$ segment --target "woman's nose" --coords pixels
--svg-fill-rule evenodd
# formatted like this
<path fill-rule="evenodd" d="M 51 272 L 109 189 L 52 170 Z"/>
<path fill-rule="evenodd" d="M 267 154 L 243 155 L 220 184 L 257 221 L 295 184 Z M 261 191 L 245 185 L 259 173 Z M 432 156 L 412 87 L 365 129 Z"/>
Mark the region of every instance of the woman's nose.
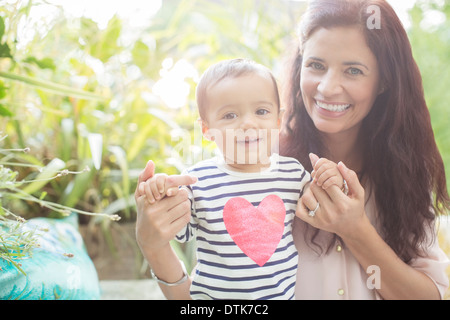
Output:
<path fill-rule="evenodd" d="M 343 91 L 341 80 L 342 80 L 339 73 L 329 70 L 323 76 L 320 80 L 320 81 L 317 88 L 318 92 L 325 97 L 331 97 L 335 95 L 339 94 Z"/>

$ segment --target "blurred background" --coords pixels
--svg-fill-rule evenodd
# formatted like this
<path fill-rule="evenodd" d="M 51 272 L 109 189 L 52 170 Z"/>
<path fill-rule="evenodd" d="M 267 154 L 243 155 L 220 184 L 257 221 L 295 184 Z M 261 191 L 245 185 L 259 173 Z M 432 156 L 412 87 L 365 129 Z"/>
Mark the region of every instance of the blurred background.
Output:
<path fill-rule="evenodd" d="M 250 58 L 271 68 L 280 80 L 287 47 L 295 36 L 296 26 L 306 5 L 306 1 L 272 0 L 149 0 L 145 1 L 55 0 L 0 0 L 0 141 L 4 156 L 1 164 L 17 172 L 17 179 L 37 180 L 21 189 L 35 197 L 84 211 L 119 215 L 122 219 L 117 222 L 94 215 L 80 215 L 80 228 L 101 279 L 135 279 L 146 277 L 147 269 L 135 243 L 134 224 L 136 215 L 133 196 L 138 175 L 150 158 L 156 162 L 156 171 L 175 174 L 205 156 L 202 146 L 209 153 L 213 148 L 202 140 L 196 120 L 195 87 L 200 75 L 209 65 L 222 59 L 238 57 Z M 416 59 L 422 73 L 426 95 L 436 139 L 445 162 L 447 177 L 450 177 L 450 108 L 450 0 L 390 0 L 408 31 Z M 35 202 L 4 199 L 2 205 L 26 219 L 39 216 L 60 218 L 61 213 L 44 207 Z M 38 178 L 49 165 L 56 172 L 67 170 L 72 173 L 45 181 Z M 180 255 L 185 255 L 190 269 L 190 248 L 177 246 Z M 22 150 L 26 148 L 30 151 L 9 154 L 7 150 Z"/>

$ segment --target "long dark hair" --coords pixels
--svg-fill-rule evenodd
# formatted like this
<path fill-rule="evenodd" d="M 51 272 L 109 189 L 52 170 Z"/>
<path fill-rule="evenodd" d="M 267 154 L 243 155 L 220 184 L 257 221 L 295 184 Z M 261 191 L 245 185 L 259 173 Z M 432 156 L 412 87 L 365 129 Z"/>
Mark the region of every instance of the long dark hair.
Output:
<path fill-rule="evenodd" d="M 450 207 L 443 162 L 435 142 L 428 109 L 425 101 L 421 77 L 418 67 L 413 58 L 411 47 L 405 30 L 391 6 L 385 0 L 316 0 L 311 2 L 302 20 L 298 47 L 289 64 L 289 78 L 287 82 L 287 110 L 285 128 L 285 134 L 282 138 L 282 154 L 295 157 L 308 169 L 312 170 L 308 156 L 309 151 L 323 156 L 327 153 L 319 133 L 307 113 L 301 96 L 300 79 L 302 60 L 302 46 L 318 28 L 359 25 L 364 32 L 367 44 L 377 58 L 381 82 L 385 88 L 383 93 L 378 96 L 370 112 L 363 121 L 360 136 L 364 139 L 363 162 L 363 175 L 370 180 L 379 215 L 380 231 L 384 239 L 403 261 L 407 262 L 420 254 L 420 245 L 428 240 L 427 235 L 432 227 L 436 215 L 447 214 Z M 379 26 L 368 25 L 374 14 L 378 14 Z"/>

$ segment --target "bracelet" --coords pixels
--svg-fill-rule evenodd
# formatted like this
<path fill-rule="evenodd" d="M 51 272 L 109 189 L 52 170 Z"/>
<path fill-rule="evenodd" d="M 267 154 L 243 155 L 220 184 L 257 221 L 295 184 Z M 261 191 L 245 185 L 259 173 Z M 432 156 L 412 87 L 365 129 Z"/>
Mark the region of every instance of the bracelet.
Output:
<path fill-rule="evenodd" d="M 154 273 L 152 269 L 150 271 L 153 278 L 158 282 L 167 286 L 176 286 L 181 284 L 187 281 L 189 277 L 186 270 L 184 263 L 180 259 L 181 267 L 182 265 L 183 276 L 181 279 L 176 282 L 172 283 L 170 283 L 158 278 Z"/>

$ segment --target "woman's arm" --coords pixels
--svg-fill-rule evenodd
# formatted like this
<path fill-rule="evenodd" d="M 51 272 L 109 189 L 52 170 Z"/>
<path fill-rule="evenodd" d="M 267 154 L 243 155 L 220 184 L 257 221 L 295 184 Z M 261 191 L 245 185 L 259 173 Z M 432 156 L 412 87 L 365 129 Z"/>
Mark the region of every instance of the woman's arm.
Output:
<path fill-rule="evenodd" d="M 440 294 L 434 282 L 426 275 L 403 262 L 381 237 L 370 222 L 366 217 L 363 225 L 358 228 L 358 232 L 354 232 L 351 236 L 341 235 L 343 241 L 358 261 L 364 270 L 368 270 L 368 266 L 378 266 L 380 274 L 381 285 L 377 289 L 378 293 L 385 299 L 412 299 L 416 300 L 433 299 L 440 299 Z"/>
<path fill-rule="evenodd" d="M 343 178 L 347 181 L 349 192 L 347 197 L 337 186 L 332 186 L 325 191 L 315 183 L 311 184 L 310 188 L 302 197 L 297 210 L 297 214 L 301 219 L 315 227 L 339 235 L 365 271 L 370 266 L 377 266 L 380 271 L 381 286 L 376 290 L 385 299 L 440 299 L 440 294 L 434 282 L 426 275 L 403 262 L 380 236 L 365 214 L 365 200 L 364 191 L 355 172 L 347 168 L 341 162 L 338 166 Z M 310 208 L 315 208 L 317 201 L 320 205 L 314 218 L 307 215 Z"/>
<path fill-rule="evenodd" d="M 184 277 L 184 273 L 180 261 L 170 245 L 168 243 L 167 246 L 156 252 L 143 252 L 144 256 L 149 263 L 154 274 L 160 279 L 169 283 L 175 283 Z M 169 286 L 158 282 L 159 285 L 165 297 L 169 300 L 186 300 L 191 299 L 189 291 L 191 284 L 191 280 L 189 276 L 186 281 L 176 286 Z"/>
<path fill-rule="evenodd" d="M 137 209 L 136 234 L 137 242 L 144 257 L 148 262 L 156 276 L 163 281 L 170 283 L 174 283 L 180 280 L 183 276 L 183 272 L 180 261 L 168 242 L 173 239 L 177 232 L 183 228 L 190 220 L 190 204 L 186 190 L 181 190 L 173 196 L 164 198 L 153 204 L 149 203 L 144 195 L 140 194 L 138 189 L 140 183 L 145 181 L 152 177 L 154 173 L 154 164 L 150 160 L 146 167 L 139 177 L 138 181 L 138 185 L 135 192 L 135 198 Z M 159 283 L 160 287 L 167 299 L 189 299 L 190 278 L 185 282 L 176 286 L 169 286 Z M 186 185 L 193 182 L 192 177 L 186 176 L 168 177 L 169 182 L 174 185 Z"/>

